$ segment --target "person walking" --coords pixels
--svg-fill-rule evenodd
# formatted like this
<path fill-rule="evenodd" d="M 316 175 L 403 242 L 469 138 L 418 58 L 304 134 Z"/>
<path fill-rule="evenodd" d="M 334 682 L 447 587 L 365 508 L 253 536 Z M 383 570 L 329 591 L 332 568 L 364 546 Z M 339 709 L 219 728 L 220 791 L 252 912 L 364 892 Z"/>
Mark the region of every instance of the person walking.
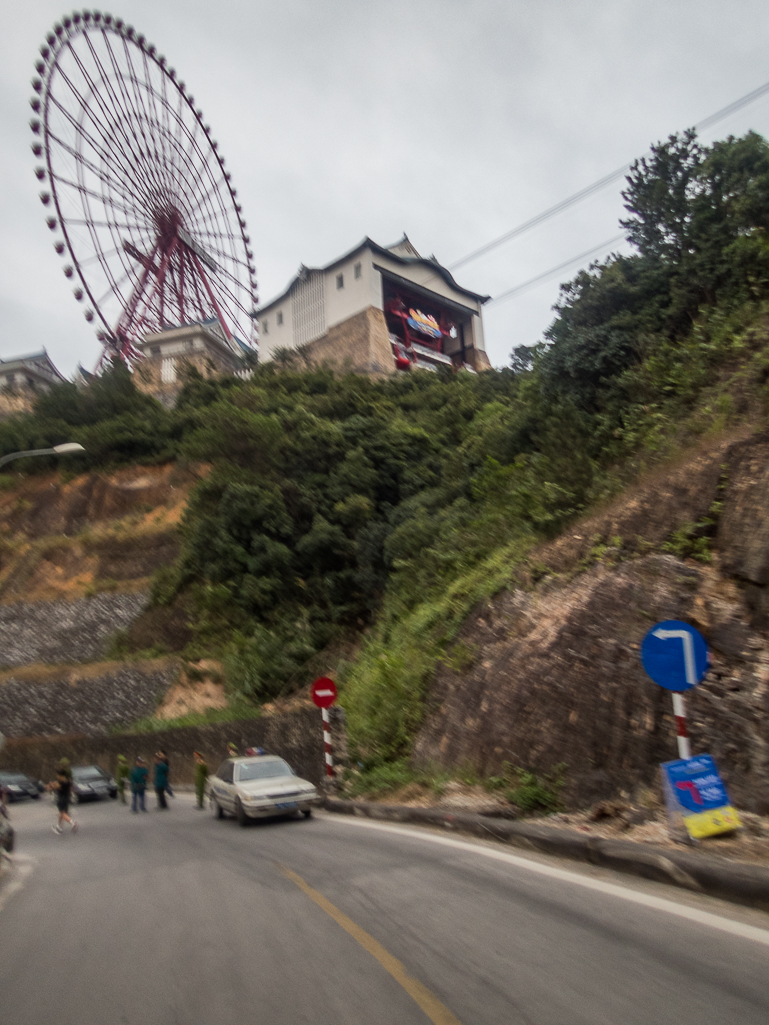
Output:
<path fill-rule="evenodd" d="M 168 806 L 166 800 L 166 792 L 168 785 L 168 763 L 162 759 L 160 752 L 156 753 L 154 768 L 154 784 L 157 800 L 157 806 L 158 810 L 167 810 Z"/>
<path fill-rule="evenodd" d="M 196 808 L 201 811 L 204 806 L 204 799 L 206 782 L 209 772 L 207 764 L 203 756 L 200 752 L 194 751 L 195 771 L 195 789 L 197 801 Z"/>
<path fill-rule="evenodd" d="M 132 803 L 131 812 L 136 813 L 140 810 L 146 813 L 145 795 L 148 779 L 148 771 L 144 759 L 137 756 L 134 767 L 131 769 L 129 778 L 132 796 Z"/>
<path fill-rule="evenodd" d="M 174 798 L 175 796 L 170 784 L 170 763 L 166 751 L 161 749 L 156 753 L 166 765 L 168 774 L 168 781 L 166 787 L 166 792 L 170 797 Z"/>
<path fill-rule="evenodd" d="M 115 775 L 120 802 L 123 804 L 127 803 L 125 792 L 130 771 L 127 760 L 122 754 L 117 756 L 117 766 Z"/>
<path fill-rule="evenodd" d="M 69 814 L 69 808 L 72 790 L 72 778 L 68 759 L 64 758 L 60 762 L 57 771 L 56 780 L 49 783 L 47 789 L 54 791 L 58 814 L 57 821 L 52 827 L 53 831 L 58 834 L 62 833 L 63 824 L 68 823 L 72 832 L 77 832 L 78 824 Z"/>

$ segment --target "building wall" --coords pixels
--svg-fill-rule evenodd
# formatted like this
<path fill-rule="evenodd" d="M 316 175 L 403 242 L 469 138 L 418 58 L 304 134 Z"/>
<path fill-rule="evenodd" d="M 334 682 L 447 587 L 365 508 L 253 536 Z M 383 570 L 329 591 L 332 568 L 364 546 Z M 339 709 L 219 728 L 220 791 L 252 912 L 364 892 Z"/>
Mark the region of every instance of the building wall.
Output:
<path fill-rule="evenodd" d="M 308 355 L 311 361 L 319 365 L 326 365 L 343 372 L 350 371 L 376 377 L 395 373 L 395 367 L 386 324 L 382 310 L 370 305 L 368 308 L 329 329 L 323 336 L 310 344 Z"/>
<path fill-rule="evenodd" d="M 370 306 L 382 308 L 381 276 L 373 270 L 372 253 L 368 250 L 364 250 L 350 259 L 336 265 L 325 272 L 325 280 L 327 323 L 330 328 L 365 310 Z M 359 278 L 355 277 L 355 266 L 359 267 Z M 341 275 L 343 287 L 339 288 L 337 282 Z"/>
<path fill-rule="evenodd" d="M 28 388 L 13 387 L 0 389 L 0 420 L 5 419 L 20 413 L 31 412 L 40 393 Z"/>
<path fill-rule="evenodd" d="M 184 384 L 185 369 L 195 368 L 205 379 L 226 374 L 237 373 L 240 368 L 235 354 L 227 350 L 223 344 L 212 338 L 201 328 L 184 327 L 146 336 L 141 347 L 145 357 L 135 365 L 135 382 L 139 390 L 152 395 L 165 405 L 171 407 Z"/>

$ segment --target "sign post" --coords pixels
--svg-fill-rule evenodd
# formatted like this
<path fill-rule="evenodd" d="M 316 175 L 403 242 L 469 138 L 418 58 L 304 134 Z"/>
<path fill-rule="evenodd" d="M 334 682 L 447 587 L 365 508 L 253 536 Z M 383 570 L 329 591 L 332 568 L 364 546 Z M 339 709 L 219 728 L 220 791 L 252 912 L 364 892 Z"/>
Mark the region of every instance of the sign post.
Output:
<path fill-rule="evenodd" d="M 333 778 L 333 752 L 330 733 L 329 708 L 337 699 L 337 690 L 333 681 L 327 677 L 322 677 L 315 680 L 311 689 L 312 700 L 322 711 L 325 764 L 327 777 Z"/>
<path fill-rule="evenodd" d="M 739 828 L 741 824 L 737 813 L 730 803 L 726 789 L 712 757 L 706 754 L 692 758 L 683 695 L 701 682 L 707 672 L 709 659 L 707 645 L 701 634 L 691 625 L 681 621 L 665 621 L 655 625 L 646 635 L 641 646 L 641 657 L 645 671 L 657 684 L 672 692 L 679 760 L 664 763 L 660 766 L 668 816 L 669 831 L 675 838 L 696 840 Z"/>
<path fill-rule="evenodd" d="M 689 624 L 675 620 L 658 623 L 647 633 L 642 643 L 641 656 L 645 671 L 657 684 L 672 692 L 673 708 L 677 736 L 679 757 L 685 759 L 691 757 L 683 692 L 692 689 L 703 679 L 708 667 L 708 651 L 706 642 L 699 632 Z"/>

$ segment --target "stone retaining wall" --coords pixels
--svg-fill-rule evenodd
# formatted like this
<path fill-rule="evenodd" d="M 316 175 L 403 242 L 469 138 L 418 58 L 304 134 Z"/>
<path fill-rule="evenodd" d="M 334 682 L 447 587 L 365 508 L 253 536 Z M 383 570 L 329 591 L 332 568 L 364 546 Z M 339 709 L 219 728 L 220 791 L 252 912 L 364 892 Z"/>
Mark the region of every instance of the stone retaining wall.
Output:
<path fill-rule="evenodd" d="M 289 713 L 208 726 L 178 728 L 156 733 L 93 737 L 27 737 L 8 740 L 0 755 L 0 769 L 13 769 L 43 780 L 51 780 L 60 757 L 68 757 L 73 764 L 99 764 L 114 773 L 118 754 L 123 754 L 132 762 L 138 754 L 151 761 L 155 751 L 162 748 L 170 759 L 172 783 L 193 783 L 194 777 L 193 750 L 200 750 L 207 759 L 210 771 L 214 772 L 226 755 L 227 743 L 234 742 L 242 752 L 248 746 L 261 746 L 269 753 L 283 756 L 299 775 L 319 785 L 324 778 L 324 754 L 319 712 L 313 707 Z M 343 716 L 339 713 L 334 717 L 338 727 L 343 728 Z"/>
<path fill-rule="evenodd" d="M 148 595 L 144 592 L 132 593 L 103 593 L 90 598 L 44 602 L 20 602 L 0 606 L 0 666 L 18 666 L 42 663 L 82 662 L 97 659 L 103 655 L 110 637 L 118 630 L 128 627 L 146 606 Z"/>
<path fill-rule="evenodd" d="M 115 726 L 126 726 L 140 718 L 153 714 L 177 672 L 177 663 L 173 658 L 146 661 L 103 663 L 75 667 L 65 666 L 35 666 L 0 674 L 0 724 L 5 737 L 25 737 L 55 734 L 75 734 L 98 735 Z"/>

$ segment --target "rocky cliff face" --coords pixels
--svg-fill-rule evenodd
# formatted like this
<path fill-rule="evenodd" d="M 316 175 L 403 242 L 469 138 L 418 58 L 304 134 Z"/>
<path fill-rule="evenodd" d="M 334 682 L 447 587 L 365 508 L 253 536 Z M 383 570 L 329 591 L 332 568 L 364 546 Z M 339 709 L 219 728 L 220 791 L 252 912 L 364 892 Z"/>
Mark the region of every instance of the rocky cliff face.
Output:
<path fill-rule="evenodd" d="M 505 762 L 547 773 L 557 763 L 567 763 L 564 799 L 571 807 L 656 782 L 659 762 L 677 757 L 670 695 L 647 679 L 639 660 L 640 641 L 658 619 L 683 619 L 701 628 L 712 649 L 712 666 L 705 680 L 687 699 L 693 750 L 712 753 L 728 780 L 735 800 L 747 807 L 769 795 L 769 456 L 769 438 L 762 436 L 718 444 L 638 487 L 605 512 L 582 523 L 568 535 L 537 551 L 519 582 L 473 613 L 457 641 L 469 666 L 459 673 L 444 665 L 431 686 L 427 715 L 414 749 L 415 761 L 450 766 L 468 764 L 485 774 L 497 773 Z M 711 563 L 678 557 L 699 533 L 698 553 Z"/>

